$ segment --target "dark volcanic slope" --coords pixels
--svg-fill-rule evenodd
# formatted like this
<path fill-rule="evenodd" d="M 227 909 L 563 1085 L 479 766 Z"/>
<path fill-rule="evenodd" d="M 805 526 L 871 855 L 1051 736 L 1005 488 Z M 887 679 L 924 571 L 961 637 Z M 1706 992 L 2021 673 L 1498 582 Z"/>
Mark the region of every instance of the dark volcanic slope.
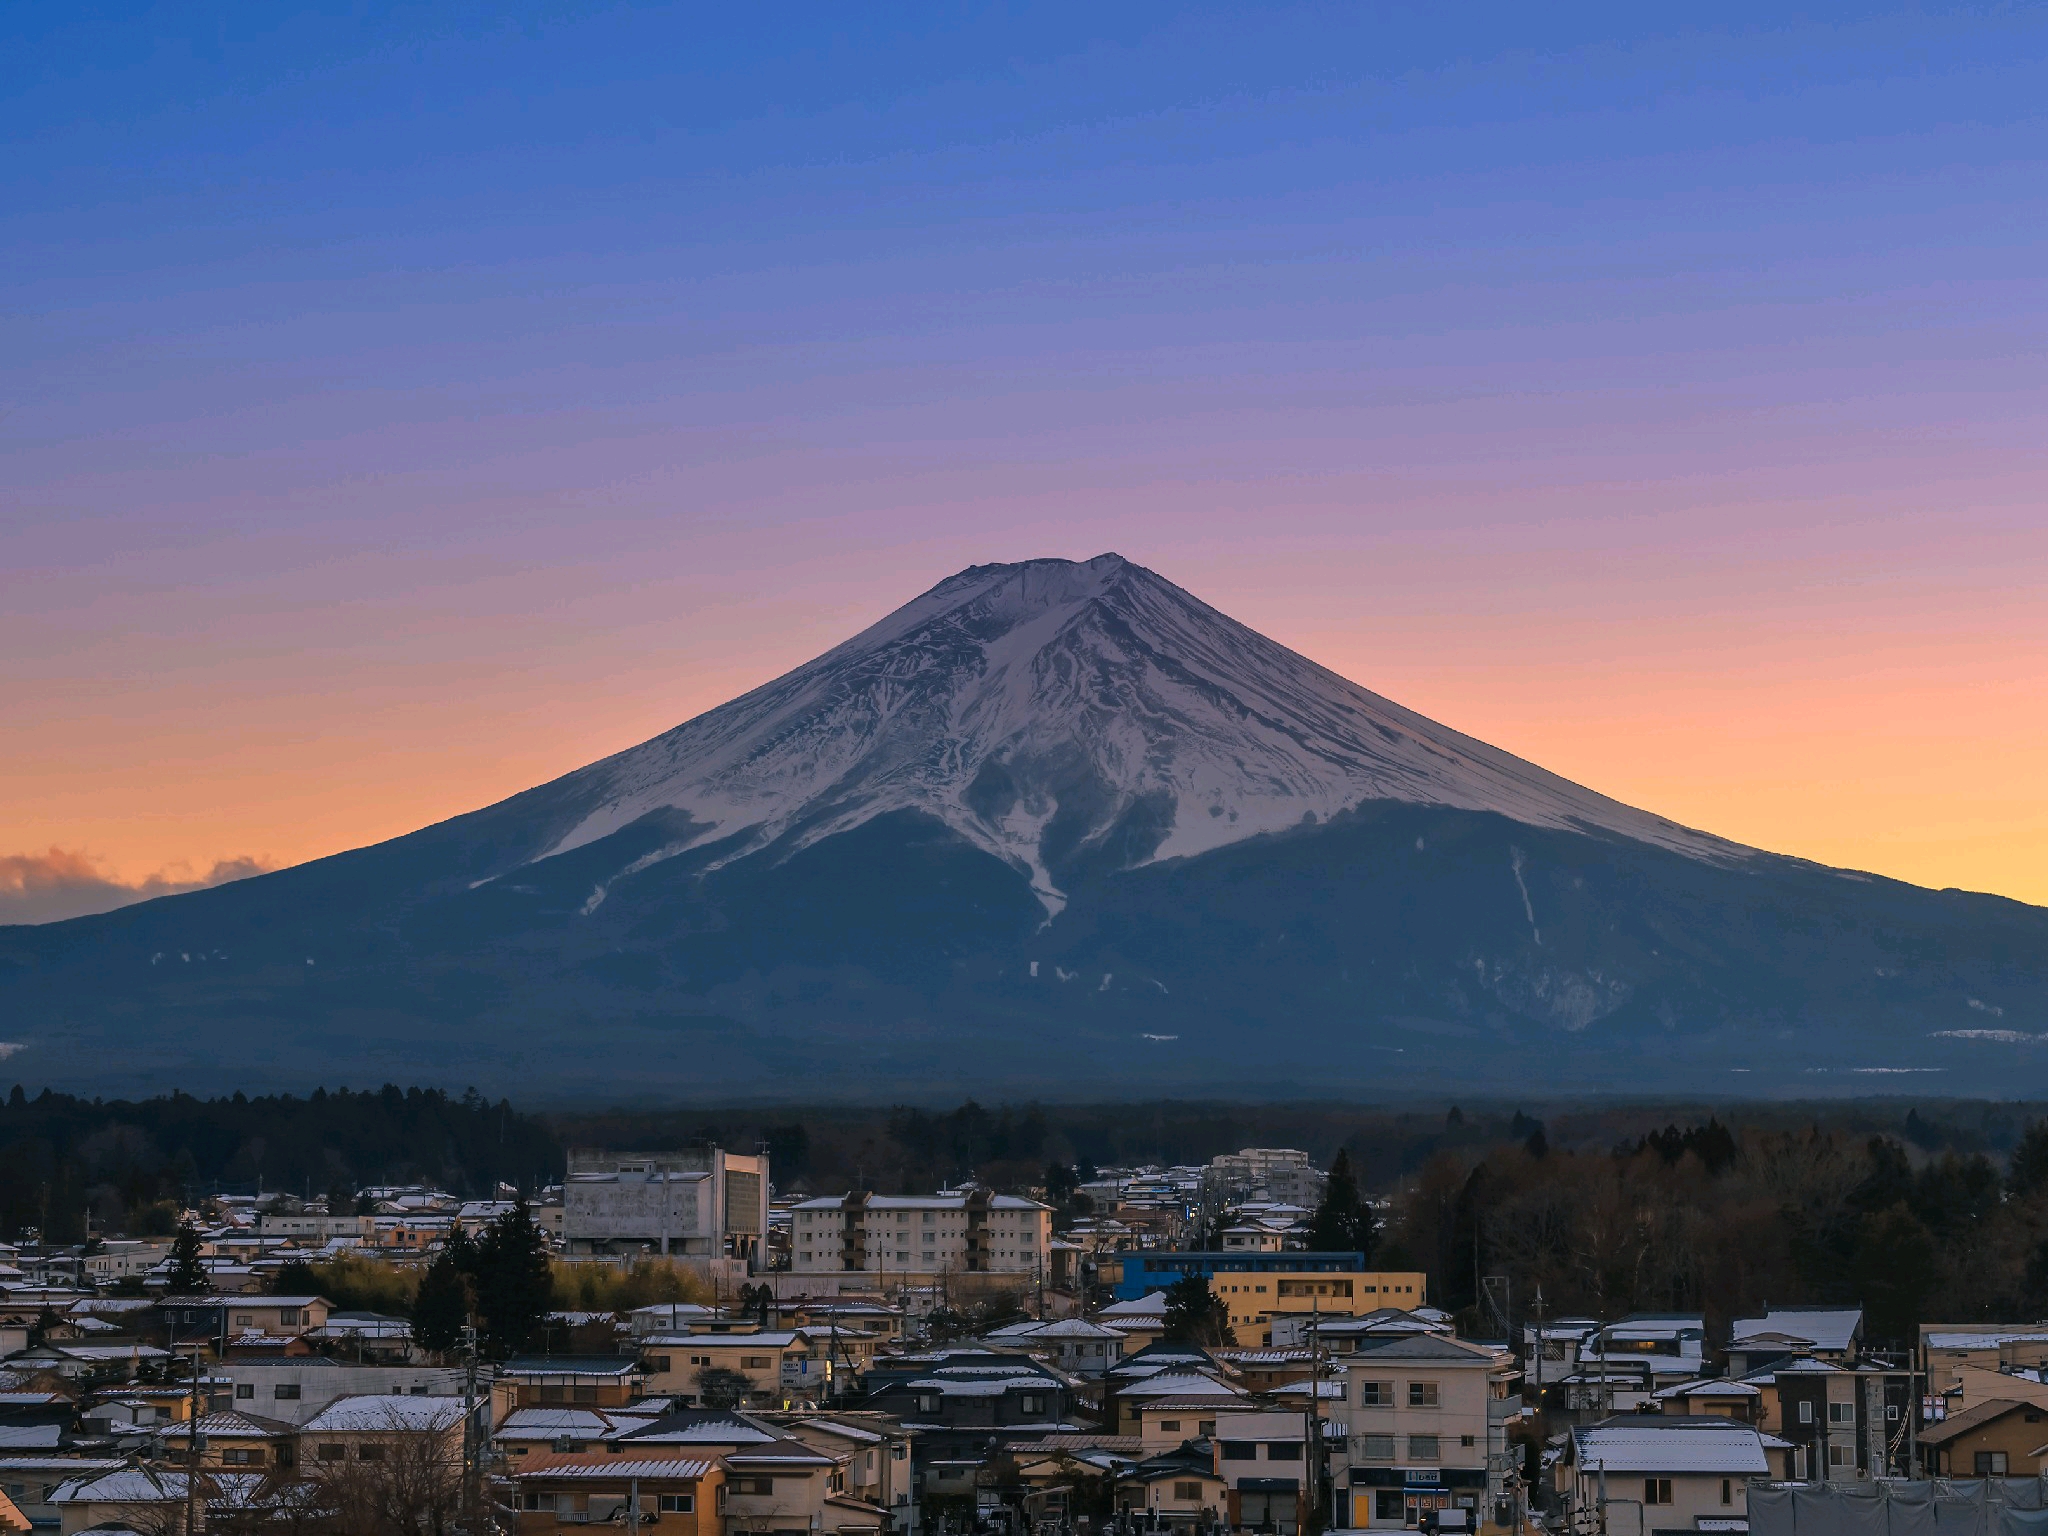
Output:
<path fill-rule="evenodd" d="M 0 930 L 0 1033 L 23 1080 L 106 1090 L 429 1079 L 547 1096 L 1025 1093 L 1646 1090 L 1781 1094 L 1873 1090 L 2041 1092 L 2047 1075 L 2048 912 L 1992 897 L 1939 893 L 1733 848 L 1594 795 L 1343 684 L 1125 562 L 976 568 L 799 672 L 642 748 L 493 807 L 388 843 L 233 885 L 44 928 Z M 1378 758 L 1300 724 L 1354 708 Z"/>

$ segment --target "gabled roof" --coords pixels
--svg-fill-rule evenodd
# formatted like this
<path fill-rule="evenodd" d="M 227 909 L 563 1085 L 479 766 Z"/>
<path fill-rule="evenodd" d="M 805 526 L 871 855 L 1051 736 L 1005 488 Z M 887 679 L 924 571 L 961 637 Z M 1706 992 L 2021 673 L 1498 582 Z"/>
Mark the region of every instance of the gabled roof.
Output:
<path fill-rule="evenodd" d="M 728 1452 L 724 1461 L 732 1467 L 779 1465 L 796 1465 L 812 1467 L 831 1467 L 838 1464 L 834 1457 L 798 1440 L 787 1438 L 771 1438 L 760 1444 L 747 1446 Z"/>
<path fill-rule="evenodd" d="M 461 1398 L 383 1394 L 339 1397 L 302 1425 L 303 1433 L 358 1433 L 446 1431 L 463 1422 L 466 1406 Z"/>
<path fill-rule="evenodd" d="M 709 1460 L 687 1459 L 648 1459 L 606 1455 L 600 1458 L 549 1457 L 524 1463 L 512 1474 L 516 1480 L 561 1479 L 591 1480 L 624 1478 L 648 1481 L 671 1480 L 700 1480 L 711 1472 L 713 1464 Z"/>
<path fill-rule="evenodd" d="M 1860 1308 L 1835 1309 L 1769 1309 L 1763 1318 L 1735 1320 L 1731 1326 L 1732 1344 L 1740 1346 L 1761 1335 L 1776 1334 L 1807 1342 L 1807 1347 L 1833 1352 L 1844 1352 L 1852 1348 L 1862 1332 L 1863 1314 Z"/>
<path fill-rule="evenodd" d="M 1359 1339 L 1357 1355 L 1346 1358 L 1369 1363 L 1385 1360 L 1425 1360 L 1490 1366 L 1499 1360 L 1499 1351 L 1435 1334 L 1404 1334 L 1393 1334 L 1382 1338 L 1366 1335 Z"/>
<path fill-rule="evenodd" d="M 610 1411 L 587 1407 L 546 1407 L 520 1407 L 512 1411 L 494 1431 L 494 1438 L 517 1440 L 597 1439 L 646 1427 L 657 1421 L 657 1414 Z"/>
<path fill-rule="evenodd" d="M 626 1447 L 661 1444 L 694 1444 L 733 1446 L 771 1443 L 780 1437 L 777 1433 L 733 1412 L 710 1409 L 685 1409 L 674 1411 L 613 1437 Z"/>
<path fill-rule="evenodd" d="M 1923 1445 L 1942 1445 L 1974 1429 L 2003 1418 L 2016 1411 L 2024 1410 L 2039 1415 L 2048 1413 L 2040 1404 L 1991 1398 L 1919 1431 L 1919 1442 Z"/>
<path fill-rule="evenodd" d="M 1653 1417 L 1626 1416 L 1591 1426 L 1575 1426 L 1571 1431 L 1575 1460 L 1582 1470 L 1600 1469 L 1610 1473 L 1691 1472 L 1742 1476 L 1765 1475 L 1771 1470 L 1756 1429 L 1729 1419 L 1683 1419 L 1662 1423 Z"/>
<path fill-rule="evenodd" d="M 298 1426 L 282 1421 L 230 1410 L 203 1414 L 199 1422 L 201 1436 L 234 1439 L 265 1438 L 295 1438 L 299 1432 Z M 176 1423 L 160 1430 L 162 1438 L 182 1440 L 188 1438 L 191 1432 L 190 1423 Z"/>

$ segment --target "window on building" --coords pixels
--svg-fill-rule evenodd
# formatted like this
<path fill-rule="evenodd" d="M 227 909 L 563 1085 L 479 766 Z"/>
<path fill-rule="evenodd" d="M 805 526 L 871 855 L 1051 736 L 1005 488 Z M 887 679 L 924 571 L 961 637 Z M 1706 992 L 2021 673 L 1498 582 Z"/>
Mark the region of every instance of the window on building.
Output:
<path fill-rule="evenodd" d="M 1395 1454 L 1395 1437 L 1390 1434 L 1365 1434 L 1355 1438 L 1359 1459 L 1367 1461 L 1392 1461 Z"/>
<path fill-rule="evenodd" d="M 1853 1426 L 1855 1419 L 1855 1408 L 1853 1403 L 1845 1402 L 1829 1402 L 1828 1407 L 1828 1418 L 1831 1426 Z"/>
<path fill-rule="evenodd" d="M 2000 1451 L 1979 1451 L 1974 1454 L 1973 1463 L 1974 1475 L 1979 1477 L 2008 1475 L 2008 1453 Z"/>
<path fill-rule="evenodd" d="M 1019 1412 L 1028 1415 L 1043 1415 L 1047 1410 L 1045 1394 L 1039 1393 L 1026 1393 L 1019 1396 Z"/>
<path fill-rule="evenodd" d="M 1158 1427 L 1161 1432 L 1168 1433 L 1179 1433 L 1181 1428 L 1181 1420 L 1176 1419 L 1172 1420 L 1160 1420 Z"/>
<path fill-rule="evenodd" d="M 751 1477 L 737 1480 L 737 1492 L 744 1494 L 758 1496 L 772 1495 L 774 1491 L 774 1481 L 772 1477 Z"/>
<path fill-rule="evenodd" d="M 1297 1461 L 1302 1459 L 1302 1447 L 1301 1442 L 1285 1441 L 1283 1442 L 1270 1442 L 1266 1444 L 1267 1459 L 1271 1461 Z"/>
<path fill-rule="evenodd" d="M 667 1373 L 671 1371 L 672 1365 L 672 1357 L 665 1355 L 648 1357 L 646 1364 L 648 1369 L 657 1373 Z"/>
<path fill-rule="evenodd" d="M 1175 1481 L 1173 1495 L 1176 1500 L 1185 1502 L 1200 1501 L 1202 1494 L 1202 1484 L 1198 1481 Z"/>
<path fill-rule="evenodd" d="M 261 1465 L 265 1457 L 261 1448 L 238 1448 L 230 1447 L 223 1450 L 223 1464 L 231 1466 Z"/>
<path fill-rule="evenodd" d="M 1221 1460 L 1230 1461 L 1251 1461 L 1257 1459 L 1257 1442 L 1223 1441 L 1220 1447 Z"/>
<path fill-rule="evenodd" d="M 1359 1402 L 1360 1406 L 1391 1406 L 1394 1400 L 1394 1383 L 1386 1381 L 1362 1381 L 1359 1386 L 1360 1393 Z"/>
<path fill-rule="evenodd" d="M 1673 1502 L 1671 1478 L 1645 1478 L 1643 1502 L 1647 1505 L 1669 1504 Z"/>
<path fill-rule="evenodd" d="M 770 1368 L 773 1362 L 766 1356 L 743 1356 L 741 1360 L 741 1368 L 745 1370 L 764 1370 Z"/>
<path fill-rule="evenodd" d="M 1413 1408 L 1435 1408 L 1439 1406 L 1439 1384 L 1433 1381 L 1408 1382 L 1408 1407 Z"/>
<path fill-rule="evenodd" d="M 1460 1436 L 1460 1443 L 1462 1448 L 1472 1448 L 1475 1444 L 1475 1437 L 1469 1434 Z"/>
<path fill-rule="evenodd" d="M 1799 1423 L 1811 1425 L 1814 1421 L 1814 1404 L 1810 1401 L 1800 1401 L 1798 1405 L 1797 1419 Z"/>
<path fill-rule="evenodd" d="M 1855 1455 L 1854 1448 L 1850 1446 L 1833 1445 L 1829 1446 L 1828 1462 L 1831 1467 L 1846 1467 L 1855 1465 Z"/>
<path fill-rule="evenodd" d="M 273 1400 L 284 1401 L 300 1400 L 301 1390 L 298 1383 L 276 1383 L 273 1389 Z"/>
<path fill-rule="evenodd" d="M 238 1382 L 235 1386 L 235 1397 L 239 1400 L 252 1400 L 255 1395 L 255 1384 Z"/>
<path fill-rule="evenodd" d="M 365 1442 L 358 1447 L 358 1460 L 365 1462 L 382 1462 L 385 1458 L 385 1448 L 381 1443 L 373 1442 Z"/>
<path fill-rule="evenodd" d="M 1732 1479 L 1723 1478 L 1720 1484 L 1720 1503 L 1724 1506 L 1732 1505 Z"/>
<path fill-rule="evenodd" d="M 1420 1463 L 1433 1463 L 1440 1460 L 1440 1438 L 1433 1434 L 1419 1434 L 1408 1436 L 1408 1456 L 1410 1461 Z"/>
<path fill-rule="evenodd" d="M 293 1308 L 281 1308 L 279 1314 L 280 1324 L 286 1326 L 296 1326 L 302 1323 L 301 1309 Z"/>
<path fill-rule="evenodd" d="M 317 1459 L 322 1462 L 339 1462 L 345 1460 L 346 1454 L 346 1449 L 344 1445 L 335 1443 L 322 1443 L 317 1448 Z"/>
<path fill-rule="evenodd" d="M 694 1495 L 690 1493 L 664 1493 L 659 1496 L 659 1513 L 694 1514 Z"/>

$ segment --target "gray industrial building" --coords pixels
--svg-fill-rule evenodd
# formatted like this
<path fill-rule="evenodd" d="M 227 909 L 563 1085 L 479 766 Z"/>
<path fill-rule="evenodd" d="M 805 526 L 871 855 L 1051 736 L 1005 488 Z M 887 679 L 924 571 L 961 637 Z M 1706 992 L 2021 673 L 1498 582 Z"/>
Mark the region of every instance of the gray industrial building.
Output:
<path fill-rule="evenodd" d="M 564 1191 L 564 1240 L 571 1253 L 622 1253 L 641 1251 L 696 1258 L 754 1261 L 766 1230 L 770 1192 L 769 1160 L 765 1150 L 743 1155 L 710 1144 L 674 1151 L 644 1153 L 578 1148 L 569 1150 Z"/>

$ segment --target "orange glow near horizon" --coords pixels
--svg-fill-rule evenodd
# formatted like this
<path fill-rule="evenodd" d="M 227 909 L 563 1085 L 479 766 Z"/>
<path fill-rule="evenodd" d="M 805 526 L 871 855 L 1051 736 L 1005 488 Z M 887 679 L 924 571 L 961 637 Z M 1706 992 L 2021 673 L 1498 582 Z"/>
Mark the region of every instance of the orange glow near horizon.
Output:
<path fill-rule="evenodd" d="M 1366 687 L 1622 800 L 1758 847 L 1935 886 L 1960 886 L 2048 904 L 2047 632 L 2041 622 L 2042 536 L 1994 517 L 1945 532 L 1906 519 L 1752 532 L 1725 542 L 1711 510 L 1629 547 L 1600 523 L 1434 532 L 1411 516 L 1406 534 L 1362 536 L 1345 518 L 1293 507 L 1285 535 L 1252 543 L 1171 527 L 1180 487 L 1126 500 L 1123 514 L 870 546 L 856 523 L 813 520 L 787 541 L 736 533 L 568 570 L 514 562 L 451 582 L 415 569 L 408 584 L 374 560 L 352 574 L 360 592 L 338 600 L 286 588 L 216 623 L 197 622 L 190 593 L 141 594 L 125 627 L 47 649 L 20 703 L 35 723 L 0 768 L 6 811 L 0 854 L 82 850 L 124 883 L 204 871 L 223 858 L 286 865 L 385 838 L 478 807 L 636 743 L 811 657 L 958 567 L 981 560 L 1120 549 L 1229 613 Z"/>

